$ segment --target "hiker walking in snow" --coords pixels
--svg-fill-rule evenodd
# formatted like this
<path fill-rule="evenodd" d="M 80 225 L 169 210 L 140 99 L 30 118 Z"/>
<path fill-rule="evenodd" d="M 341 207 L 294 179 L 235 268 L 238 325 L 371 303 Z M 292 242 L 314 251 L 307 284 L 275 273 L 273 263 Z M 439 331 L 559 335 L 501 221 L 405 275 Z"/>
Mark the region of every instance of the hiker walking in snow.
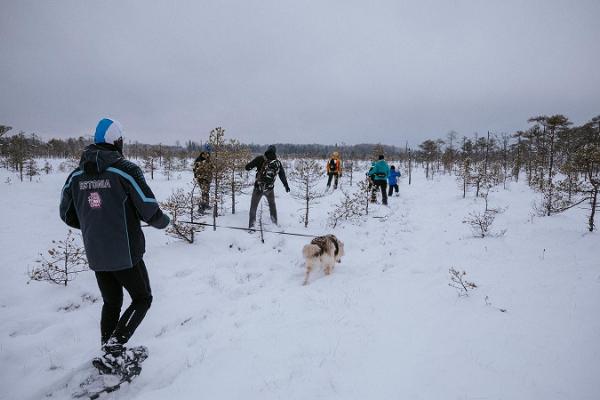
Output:
<path fill-rule="evenodd" d="M 168 226 L 170 218 L 162 212 L 139 167 L 123 157 L 123 142 L 121 125 L 116 121 L 103 118 L 97 126 L 93 144 L 86 147 L 82 154 L 79 167 L 70 174 L 62 190 L 60 206 L 60 217 L 67 225 L 81 230 L 85 249 L 90 269 L 94 271 L 103 300 L 100 328 L 102 356 L 94 359 L 92 364 L 105 373 L 116 373 L 122 367 L 136 361 L 131 352 L 126 351 L 125 345 L 142 321 L 152 302 L 152 297 L 147 270 L 143 258 L 145 250 L 145 241 L 140 224 L 140 219 L 159 230 Z M 132 300 L 130 306 L 120 316 L 123 300 L 123 287 L 128 292 Z"/>
<path fill-rule="evenodd" d="M 400 172 L 396 170 L 394 165 L 393 164 L 390 168 L 389 176 L 388 177 L 388 181 L 389 187 L 388 196 L 392 196 L 392 195 L 394 191 L 398 196 L 399 189 L 398 185 L 397 178 L 401 176 Z"/>
<path fill-rule="evenodd" d="M 387 181 L 390 169 L 387 163 L 384 159 L 384 155 L 379 155 L 378 160 L 374 163 L 372 167 L 368 173 L 368 176 L 372 179 L 373 183 L 373 196 L 376 192 L 378 187 L 381 189 L 382 197 L 382 203 L 387 206 Z"/>
<path fill-rule="evenodd" d="M 373 171 L 375 166 L 375 162 L 373 160 L 369 169 L 365 174 L 366 177 L 368 181 L 368 186 L 367 191 L 371 193 L 370 203 L 376 203 L 377 199 L 377 193 L 375 189 L 375 184 L 373 179 L 371 175 L 371 171 Z"/>
<path fill-rule="evenodd" d="M 206 145 L 204 149 L 195 160 L 193 168 L 194 176 L 197 182 L 201 192 L 201 200 L 199 206 L 199 211 L 203 213 L 210 208 L 209 196 L 213 170 L 213 165 L 210 156 L 210 146 Z"/>
<path fill-rule="evenodd" d="M 330 188 L 332 180 L 335 176 L 334 183 L 334 190 L 337 189 L 339 176 L 341 176 L 341 162 L 338 151 L 332 153 L 332 157 L 328 162 L 326 168 L 327 173 L 328 177 L 327 186 L 327 190 Z"/>
<path fill-rule="evenodd" d="M 278 175 L 285 188 L 286 192 L 290 192 L 284 169 L 280 161 L 277 159 L 275 146 L 271 145 L 263 155 L 258 156 L 246 165 L 245 168 L 248 172 L 254 168 L 257 169 L 253 193 L 252 195 L 249 216 L 249 228 L 252 229 L 255 224 L 257 207 L 263 195 L 266 197 L 269 205 L 270 215 L 272 222 L 277 225 L 277 214 L 274 191 L 274 186 L 276 178 Z"/>

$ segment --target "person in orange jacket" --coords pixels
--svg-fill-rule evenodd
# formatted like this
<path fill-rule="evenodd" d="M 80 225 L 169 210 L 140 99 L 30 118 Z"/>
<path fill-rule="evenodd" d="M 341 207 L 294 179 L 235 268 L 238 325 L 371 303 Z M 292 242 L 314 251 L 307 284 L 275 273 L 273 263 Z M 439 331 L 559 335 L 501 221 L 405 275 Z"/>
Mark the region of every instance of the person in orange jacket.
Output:
<path fill-rule="evenodd" d="M 341 162 L 338 151 L 332 153 L 332 157 L 328 162 L 326 168 L 328 176 L 327 189 L 330 189 L 332 179 L 335 177 L 334 184 L 334 190 L 337 189 L 339 176 L 341 176 Z"/>

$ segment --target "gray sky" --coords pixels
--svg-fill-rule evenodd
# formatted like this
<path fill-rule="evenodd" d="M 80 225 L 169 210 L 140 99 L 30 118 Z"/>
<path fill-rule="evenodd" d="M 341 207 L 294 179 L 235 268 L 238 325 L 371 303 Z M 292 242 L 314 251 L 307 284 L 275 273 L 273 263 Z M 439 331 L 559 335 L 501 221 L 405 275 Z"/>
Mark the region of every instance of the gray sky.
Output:
<path fill-rule="evenodd" d="M 0 1 L 0 123 L 47 137 L 91 134 L 100 118 L 111 115 L 124 125 L 128 139 L 151 143 L 206 139 L 211 128 L 223 126 L 228 137 L 236 137 L 244 142 L 345 143 L 379 142 L 398 145 L 420 143 L 423 139 L 443 137 L 451 129 L 468 136 L 476 131 L 510 132 L 527 127 L 527 117 L 540 114 L 564 113 L 578 124 L 600 114 L 600 1 L 424 1 L 328 0 L 148 1 Z"/>

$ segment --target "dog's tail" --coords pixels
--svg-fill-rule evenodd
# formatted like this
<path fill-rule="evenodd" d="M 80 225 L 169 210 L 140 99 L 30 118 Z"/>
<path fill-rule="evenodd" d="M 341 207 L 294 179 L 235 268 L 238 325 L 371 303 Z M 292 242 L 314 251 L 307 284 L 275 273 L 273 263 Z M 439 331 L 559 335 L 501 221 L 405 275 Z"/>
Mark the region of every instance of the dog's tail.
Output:
<path fill-rule="evenodd" d="M 319 256 L 321 252 L 321 250 L 319 246 L 314 244 L 308 244 L 303 247 L 303 254 L 304 258 L 308 259 L 309 258 L 313 258 Z"/>

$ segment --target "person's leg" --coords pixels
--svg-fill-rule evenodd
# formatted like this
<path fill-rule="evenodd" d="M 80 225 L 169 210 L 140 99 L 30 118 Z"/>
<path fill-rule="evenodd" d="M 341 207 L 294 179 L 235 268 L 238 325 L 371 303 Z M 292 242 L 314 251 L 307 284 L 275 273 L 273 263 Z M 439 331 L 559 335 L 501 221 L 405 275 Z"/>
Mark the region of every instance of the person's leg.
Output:
<path fill-rule="evenodd" d="M 377 199 L 377 192 L 378 188 L 377 184 L 373 182 L 374 183 L 370 183 L 371 197 L 370 201 L 373 203 L 376 203 Z"/>
<path fill-rule="evenodd" d="M 336 172 L 334 182 L 334 190 L 337 189 L 338 185 L 338 182 L 339 176 Z"/>
<path fill-rule="evenodd" d="M 262 196 L 262 192 L 259 189 L 255 187 L 252 194 L 249 215 L 249 228 L 253 228 L 255 224 L 256 216 L 256 211 L 259 203 Z"/>
<path fill-rule="evenodd" d="M 328 188 L 330 187 L 333 176 L 333 173 L 328 173 L 327 189 Z"/>
<path fill-rule="evenodd" d="M 382 195 L 382 203 L 385 205 L 387 205 L 387 182 L 383 181 L 380 182 L 380 183 Z"/>
<path fill-rule="evenodd" d="M 106 272 L 95 272 L 96 279 L 103 299 L 103 305 L 101 315 L 100 329 L 101 331 L 101 343 L 106 343 L 111 336 L 115 329 L 119 320 L 123 299 L 123 294 L 122 287 L 119 281 L 114 277 L 112 272 Z"/>
<path fill-rule="evenodd" d="M 395 194 L 396 193 L 400 192 L 399 191 L 399 187 L 397 183 L 396 185 L 394 185 Z"/>
<path fill-rule="evenodd" d="M 392 196 L 393 192 L 393 189 L 394 185 L 390 185 L 389 188 L 388 192 L 388 196 Z"/>
<path fill-rule="evenodd" d="M 210 201 L 209 197 L 210 189 L 210 181 L 203 180 L 200 186 L 202 192 L 201 197 L 201 204 L 203 208 L 210 208 Z"/>
<path fill-rule="evenodd" d="M 141 260 L 131 268 L 113 272 L 114 276 L 128 292 L 132 300 L 131 304 L 122 315 L 112 336 L 116 338 L 119 343 L 123 344 L 127 343 L 145 316 L 152 303 L 152 295 L 147 270 L 144 261 Z"/>
<path fill-rule="evenodd" d="M 266 197 L 268 202 L 270 213 L 270 217 L 272 222 L 276 225 L 277 225 L 277 212 L 275 200 L 274 190 L 271 190 L 266 193 Z"/>

